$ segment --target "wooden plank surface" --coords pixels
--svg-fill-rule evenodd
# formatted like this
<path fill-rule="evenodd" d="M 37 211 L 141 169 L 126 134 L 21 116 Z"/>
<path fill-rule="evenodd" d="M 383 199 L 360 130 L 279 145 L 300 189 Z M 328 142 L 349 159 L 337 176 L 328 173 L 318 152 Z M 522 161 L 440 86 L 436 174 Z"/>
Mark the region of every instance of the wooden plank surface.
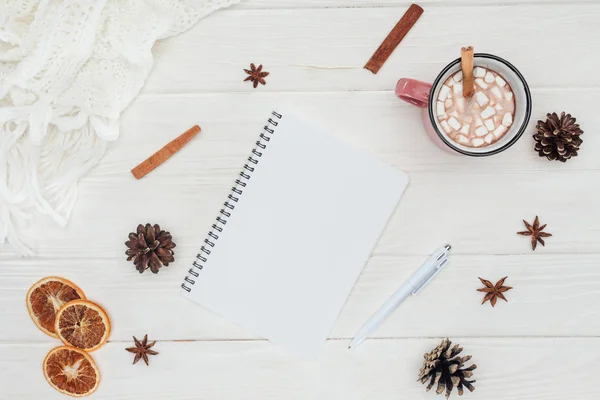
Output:
<path fill-rule="evenodd" d="M 376 76 L 362 67 L 405 11 L 406 7 L 377 8 L 267 10 L 226 10 L 212 15 L 184 34 L 157 43 L 152 51 L 161 62 L 156 63 L 143 93 L 180 93 L 230 91 L 252 91 L 252 85 L 241 82 L 245 77 L 243 70 L 251 63 L 262 64 L 270 74 L 262 91 L 312 91 L 391 90 L 400 77 L 411 77 L 431 82 L 444 66 L 459 56 L 461 46 L 472 44 L 477 52 L 493 53 L 510 61 L 522 72 L 533 87 L 582 87 L 599 86 L 600 80 L 596 63 L 587 61 L 591 55 L 600 53 L 598 26 L 600 4 L 565 5 L 513 5 L 438 7 L 429 7 Z"/>
<path fill-rule="evenodd" d="M 266 342 L 158 342 L 155 347 L 161 354 L 152 358 L 150 366 L 131 364 L 132 355 L 123 350 L 129 343 L 110 343 L 93 354 L 104 378 L 95 397 L 116 400 L 143 399 L 169 400 L 200 399 L 328 400 L 335 399 L 388 400 L 392 398 L 421 400 L 436 399 L 435 393 L 427 393 L 416 379 L 422 360 L 422 354 L 439 344 L 439 339 L 408 339 L 404 340 L 369 340 L 355 351 L 348 351 L 346 342 L 331 341 L 318 361 L 304 361 L 288 357 L 275 346 Z M 568 399 L 587 400 L 598 399 L 594 382 L 597 373 L 599 338 L 464 339 L 458 337 L 455 343 L 460 343 L 478 366 L 475 372 L 476 392 L 464 394 L 471 399 L 502 400 L 561 400 Z M 8 346 L 0 344 L 0 365 L 3 371 L 3 391 L 15 395 L 10 399 L 29 400 L 66 398 L 52 390 L 43 379 L 40 364 L 52 344 L 20 344 Z M 29 377 L 24 385 L 23 376 Z"/>
<path fill-rule="evenodd" d="M 521 0 L 487 0 L 483 2 L 480 0 L 422 0 L 418 1 L 408 0 L 242 0 L 239 4 L 235 5 L 232 9 L 287 9 L 310 8 L 369 8 L 374 7 L 379 8 L 388 7 L 386 8 L 406 7 L 415 2 L 420 5 L 427 8 L 431 7 L 466 6 L 472 5 L 485 6 L 490 6 L 510 4 L 533 4 L 539 6 L 559 4 L 564 4 L 566 0 L 529 0 L 525 2 Z M 596 0 L 572 0 L 568 3 L 572 5 L 585 4 L 593 4 Z"/>
<path fill-rule="evenodd" d="M 532 220 L 537 214 L 555 236 L 548 239 L 548 248 L 541 248 L 536 253 L 563 254 L 582 253 L 597 254 L 600 235 L 596 222 L 585 210 L 592 210 L 600 201 L 600 171 L 579 171 L 576 179 L 568 172 L 535 172 L 524 173 L 487 174 L 481 173 L 412 173 L 410 185 L 373 254 L 412 255 L 425 255 L 438 245 L 449 242 L 455 245 L 455 254 L 531 254 L 531 249 L 526 238 L 519 237 L 514 233 L 523 229 L 522 219 Z M 44 229 L 44 237 L 37 240 L 39 257 L 66 258 L 104 258 L 121 259 L 125 249 L 123 243 L 139 223 L 159 223 L 177 237 L 178 254 L 190 257 L 195 254 L 207 230 L 214 221 L 239 169 L 222 171 L 214 170 L 210 176 L 169 178 L 160 183 L 160 190 L 156 190 L 157 181 L 146 180 L 133 185 L 125 181 L 109 183 L 82 182 L 79 204 L 73 213 L 73 219 L 66 230 L 40 224 L 29 230 L 32 236 L 36 229 Z M 176 265 L 183 270 L 187 265 Z"/>
<path fill-rule="evenodd" d="M 596 105 L 600 92 L 600 75 L 596 74 L 600 51 L 600 5 L 595 1 L 532 0 L 528 1 L 424 0 L 425 14 L 376 76 L 361 68 L 411 2 L 390 0 L 251 0 L 212 15 L 182 35 L 155 44 L 155 65 L 144 90 L 122 116 L 121 135 L 101 162 L 80 184 L 78 201 L 67 229 L 60 230 L 41 217 L 28 233 L 38 241 L 36 258 L 19 258 L 0 245 L 0 369 L 0 399 L 63 399 L 45 383 L 40 366 L 48 350 L 59 343 L 36 330 L 23 303 L 28 286 L 45 275 L 61 275 L 76 281 L 90 297 L 106 307 L 114 324 L 110 343 L 94 354 L 104 376 L 96 399 L 419 399 L 436 398 L 415 382 L 423 354 L 447 335 L 462 344 L 478 365 L 476 391 L 468 398 L 492 400 L 589 400 L 599 397 L 594 378 L 600 373 L 600 294 L 600 230 L 597 225 L 600 190 L 599 128 Z M 314 362 L 291 357 L 279 348 L 181 298 L 177 288 L 270 109 L 280 107 L 304 115 L 352 145 L 410 174 L 410 185 L 334 327 L 322 356 Z M 431 81 L 465 43 L 509 59 L 521 70 L 531 85 L 534 107 L 531 122 L 523 138 L 508 152 L 486 159 L 464 158 L 435 148 L 424 135 L 418 110 L 394 98 L 393 89 L 400 76 Z M 436 246 L 449 242 L 454 246 L 452 264 L 421 295 L 410 299 L 374 335 L 355 351 L 346 351 L 348 340 L 356 330 Z M 547 162 L 532 151 L 535 121 L 550 111 L 573 112 L 585 131 L 580 157 L 565 164 Z M 126 235 L 141 222 L 157 222 L 175 235 L 177 261 L 157 275 L 137 273 L 124 256 Z M 197 122 L 203 132 L 170 160 L 142 180 L 136 182 L 128 170 Z M 481 303 L 478 275 L 494 281 L 506 275 L 513 290 L 494 309 Z M 538 214 L 554 236 L 533 254 L 526 238 L 516 235 L 524 218 L 531 220 Z M 151 366 L 131 366 L 130 337 L 146 334 L 159 341 Z M 270 73 L 267 85 L 253 91 L 242 70 L 251 62 L 262 63 Z"/>
<path fill-rule="evenodd" d="M 178 243 L 177 254 L 192 257 L 216 214 L 253 144 L 269 110 L 279 104 L 300 110 L 312 120 L 319 121 L 343 140 L 409 173 L 411 183 L 374 254 L 425 255 L 434 247 L 449 240 L 458 254 L 531 254 L 526 240 L 514 234 L 522 228 L 521 219 L 532 219 L 538 214 L 556 236 L 548 240 L 549 246 L 537 252 L 568 254 L 573 252 L 599 254 L 600 233 L 588 216 L 600 202 L 599 161 L 594 152 L 599 137 L 592 133 L 599 128 L 592 99 L 599 94 L 597 90 L 560 90 L 536 91 L 535 115 L 543 115 L 543 110 L 554 110 L 565 104 L 577 110 L 583 127 L 590 133 L 585 134 L 581 155 L 567 164 L 548 162 L 532 150 L 533 140 L 525 136 L 513 149 L 497 156 L 481 159 L 464 158 L 435 148 L 423 133 L 418 110 L 395 99 L 392 93 L 369 92 L 346 95 L 331 93 L 271 93 L 158 96 L 143 95 L 124 115 L 122 138 L 113 145 L 101 164 L 81 182 L 79 200 L 66 231 L 48 225 L 37 247 L 39 257 L 104 258 L 121 259 L 124 249 L 122 243 L 138 223 L 157 222 L 174 233 Z M 129 173 L 130 168 L 194 123 L 200 123 L 204 131 L 185 148 L 144 179 L 137 181 Z M 34 226 L 30 235 L 37 237 L 40 226 Z M 186 265 L 176 263 L 175 267 L 186 270 Z M 534 131 L 533 120 L 527 136 Z"/>
<path fill-rule="evenodd" d="M 334 135 L 354 146 L 408 172 L 442 172 L 505 173 L 532 171 L 555 171 L 559 172 L 600 169 L 600 159 L 594 155 L 594 148 L 600 146 L 600 138 L 595 132 L 600 131 L 600 121 L 597 117 L 595 99 L 600 98 L 600 88 L 587 89 L 557 88 L 544 89 L 532 88 L 533 109 L 530 123 L 522 139 L 509 151 L 493 157 L 481 158 L 465 158 L 433 146 L 423 130 L 420 110 L 396 98 L 393 91 L 370 92 L 230 93 L 175 95 L 143 95 L 124 113 L 121 126 L 122 135 L 100 165 L 91 172 L 88 180 L 129 179 L 127 172 L 133 166 L 174 137 L 196 123 L 202 126 L 202 133 L 186 148 L 149 176 L 148 180 L 177 177 L 183 171 L 193 176 L 210 174 L 214 170 L 237 169 L 253 144 L 271 109 L 287 109 L 308 117 L 327 128 Z M 566 164 L 549 162 L 533 151 L 536 120 L 545 119 L 547 112 L 571 112 L 582 126 L 584 143 L 579 157 Z"/>
<path fill-rule="evenodd" d="M 456 336 L 482 337 L 495 336 L 600 336 L 600 317 L 597 312 L 600 255 L 540 255 L 517 256 L 481 255 L 453 256 L 449 267 L 418 296 L 410 299 L 375 333 L 373 337 L 390 338 Z M 49 274 L 64 276 L 78 284 L 89 298 L 101 304 L 110 314 L 113 326 L 111 340 L 123 340 L 148 332 L 158 340 L 195 340 L 258 339 L 250 332 L 237 326 L 182 298 L 178 290 L 188 265 L 186 257 L 155 276 L 147 273 L 139 275 L 132 265 L 121 258 L 92 257 L 73 259 L 11 260 L 12 272 L 0 281 L 0 301 L 3 306 L 3 326 L 0 332 L 0 342 L 25 341 L 53 343 L 55 339 L 46 336 L 33 325 L 23 305 L 27 288 L 40 277 Z M 424 256 L 375 255 L 367 265 L 331 333 L 330 338 L 351 338 L 364 321 L 397 289 L 398 283 L 406 279 L 423 260 Z M 515 288 L 507 293 L 508 303 L 500 301 L 493 310 L 488 304 L 481 305 L 483 296 L 475 290 L 481 286 L 478 276 L 495 281 L 509 275 L 506 283 Z"/>

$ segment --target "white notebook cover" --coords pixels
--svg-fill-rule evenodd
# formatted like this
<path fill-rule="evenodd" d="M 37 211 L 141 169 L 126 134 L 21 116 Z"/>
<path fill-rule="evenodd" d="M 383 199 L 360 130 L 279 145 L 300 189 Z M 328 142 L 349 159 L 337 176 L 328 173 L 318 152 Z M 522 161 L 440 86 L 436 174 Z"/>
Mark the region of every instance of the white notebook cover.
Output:
<path fill-rule="evenodd" d="M 183 295 L 257 335 L 284 346 L 293 352 L 306 357 L 314 357 L 322 347 L 344 304 L 408 183 L 407 175 L 349 146 L 337 139 L 287 114 L 273 113 L 260 141 L 265 148 L 257 147 L 251 156 L 257 163 L 247 162 L 254 171 L 242 170 L 250 179 L 240 178 L 246 186 L 236 185 L 240 193 L 231 193 L 238 201 L 227 200 L 235 209 L 224 208 L 230 215 L 219 213 L 221 221 L 214 224 L 222 231 L 213 230 L 204 246 L 211 254 L 201 251 L 183 286 Z"/>

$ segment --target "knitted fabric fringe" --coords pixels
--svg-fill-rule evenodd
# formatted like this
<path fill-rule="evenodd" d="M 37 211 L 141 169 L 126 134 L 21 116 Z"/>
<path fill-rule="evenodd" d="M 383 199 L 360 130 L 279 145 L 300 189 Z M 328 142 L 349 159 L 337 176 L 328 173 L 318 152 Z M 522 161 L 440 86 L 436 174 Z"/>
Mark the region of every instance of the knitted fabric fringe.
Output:
<path fill-rule="evenodd" d="M 0 245 L 8 241 L 20 255 L 32 254 L 31 239 L 24 236 L 24 229 L 37 214 L 49 215 L 59 226 L 65 226 L 77 197 L 77 182 L 100 161 L 110 141 L 119 137 L 118 121 L 120 114 L 138 94 L 152 66 L 152 47 L 155 41 L 185 31 L 201 18 L 220 8 L 232 5 L 240 0 L 1 0 L 0 5 Z"/>

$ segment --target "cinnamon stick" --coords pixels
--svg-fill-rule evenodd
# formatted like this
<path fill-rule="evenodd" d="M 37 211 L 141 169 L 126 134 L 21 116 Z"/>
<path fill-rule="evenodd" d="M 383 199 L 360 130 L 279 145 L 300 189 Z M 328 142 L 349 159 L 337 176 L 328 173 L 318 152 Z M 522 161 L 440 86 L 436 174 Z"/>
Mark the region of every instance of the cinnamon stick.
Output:
<path fill-rule="evenodd" d="M 474 93 L 474 78 L 473 74 L 474 62 L 474 55 L 472 46 L 470 46 L 461 48 L 461 65 L 463 77 L 463 97 L 468 98 L 472 97 Z"/>
<path fill-rule="evenodd" d="M 412 4 L 395 26 L 372 56 L 364 67 L 373 73 L 376 74 L 395 49 L 414 25 L 422 14 L 424 10 L 416 4 Z"/>
<path fill-rule="evenodd" d="M 131 172 L 136 179 L 139 179 L 148 174 L 168 159 L 185 145 L 202 130 L 197 124 L 191 128 L 164 146 L 147 159 L 131 170 Z"/>

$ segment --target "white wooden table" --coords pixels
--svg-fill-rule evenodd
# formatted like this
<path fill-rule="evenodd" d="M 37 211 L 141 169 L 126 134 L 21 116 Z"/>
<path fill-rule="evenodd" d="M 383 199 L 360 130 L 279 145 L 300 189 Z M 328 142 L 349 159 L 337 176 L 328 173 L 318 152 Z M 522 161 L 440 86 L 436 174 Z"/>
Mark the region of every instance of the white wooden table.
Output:
<path fill-rule="evenodd" d="M 434 399 L 416 380 L 423 354 L 447 336 L 464 346 L 477 364 L 475 393 L 464 395 L 474 399 L 597 399 L 600 368 L 600 211 L 600 150 L 598 104 L 600 93 L 600 6 L 596 1 L 533 0 L 521 5 L 519 0 L 422 0 L 425 14 L 376 76 L 361 68 L 408 6 L 405 0 L 253 0 L 211 15 L 188 32 L 155 45 L 155 66 L 143 91 L 122 116 L 122 135 L 98 166 L 81 182 L 79 200 L 65 231 L 51 226 L 36 232 L 38 256 L 18 259 L 4 246 L 0 255 L 0 399 L 62 399 L 45 381 L 40 367 L 45 354 L 59 342 L 38 331 L 28 316 L 24 303 L 27 287 L 45 275 L 61 275 L 74 281 L 109 312 L 114 328 L 108 344 L 94 354 L 103 380 L 93 399 Z M 323 120 L 331 131 L 349 143 L 409 173 L 412 181 L 336 324 L 322 356 L 316 361 L 298 360 L 269 343 L 179 297 L 179 284 L 269 110 L 278 105 L 292 106 L 301 113 Z M 393 89 L 398 77 L 411 77 L 431 81 L 465 44 L 506 58 L 519 68 L 531 85 L 534 107 L 529 130 L 511 150 L 487 159 L 473 159 L 442 152 L 426 139 L 416 109 L 394 98 Z M 447 242 L 453 244 L 453 264 L 418 297 L 409 301 L 370 339 L 353 351 L 347 351 L 348 338 L 434 248 Z M 566 110 L 576 116 L 585 132 L 581 155 L 566 164 L 547 162 L 532 150 L 535 121 L 549 112 Z M 158 223 L 172 232 L 177 245 L 176 262 L 158 274 L 138 274 L 124 256 L 126 235 L 142 222 Z M 136 163 L 197 122 L 204 130 L 191 144 L 146 178 L 136 182 L 128 172 Z M 507 275 L 509 303 L 481 306 L 478 275 L 493 281 Z M 554 236 L 534 253 L 527 239 L 514 234 L 523 228 L 521 219 L 531 220 L 538 214 Z M 150 366 L 131 364 L 131 337 L 147 334 L 158 343 Z M 242 71 L 253 61 L 270 72 L 266 86 L 253 90 Z"/>

